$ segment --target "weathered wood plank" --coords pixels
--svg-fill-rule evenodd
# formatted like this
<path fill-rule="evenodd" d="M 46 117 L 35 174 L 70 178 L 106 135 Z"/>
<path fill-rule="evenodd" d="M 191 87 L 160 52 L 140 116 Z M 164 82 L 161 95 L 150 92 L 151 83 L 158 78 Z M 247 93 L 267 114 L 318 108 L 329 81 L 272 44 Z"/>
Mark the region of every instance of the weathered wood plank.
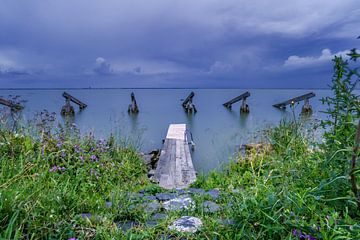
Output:
<path fill-rule="evenodd" d="M 67 99 L 68 99 L 79 106 L 80 109 L 83 109 L 87 107 L 87 105 L 79 100 L 79 99 L 76 98 L 66 92 L 63 92 L 62 96 Z"/>
<path fill-rule="evenodd" d="M 274 106 L 274 107 L 282 109 L 286 108 L 287 105 L 291 104 L 304 100 L 309 99 L 313 97 L 315 97 L 315 93 L 311 92 L 306 94 L 305 94 L 288 100 L 277 104 L 272 105 Z"/>
<path fill-rule="evenodd" d="M 196 180 L 196 176 L 192 161 L 188 142 L 185 136 L 186 130 L 186 124 L 170 124 L 168 131 L 160 156 L 156 171 L 154 177 L 159 181 L 159 185 L 164 188 L 168 189 L 179 188 L 186 188 L 190 184 Z"/>
<path fill-rule="evenodd" d="M 14 110 L 19 110 L 24 109 L 22 108 L 24 107 L 19 104 L 15 104 L 7 100 L 3 99 L 0 98 L 0 104 L 4 105 L 5 106 L 9 107 Z"/>
<path fill-rule="evenodd" d="M 248 91 L 244 93 L 239 96 L 234 98 L 227 102 L 222 105 L 226 107 L 228 108 L 231 108 L 231 105 L 245 98 L 245 99 L 250 96 L 250 94 Z"/>

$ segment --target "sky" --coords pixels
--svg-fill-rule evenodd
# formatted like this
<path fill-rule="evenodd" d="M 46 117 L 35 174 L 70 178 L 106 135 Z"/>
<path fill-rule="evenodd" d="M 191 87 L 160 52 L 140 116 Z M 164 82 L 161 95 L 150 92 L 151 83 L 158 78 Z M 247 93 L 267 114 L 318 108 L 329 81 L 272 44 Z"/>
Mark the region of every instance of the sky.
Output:
<path fill-rule="evenodd" d="M 326 88 L 330 84 L 332 75 L 332 58 L 336 55 L 346 57 L 346 53 L 353 48 L 360 48 L 360 4 L 359 0 L 210 0 L 47 0 L 0 0 L 0 88 L 41 88 L 114 87 L 135 88 L 146 87 L 165 88 L 169 87 L 182 88 Z"/>

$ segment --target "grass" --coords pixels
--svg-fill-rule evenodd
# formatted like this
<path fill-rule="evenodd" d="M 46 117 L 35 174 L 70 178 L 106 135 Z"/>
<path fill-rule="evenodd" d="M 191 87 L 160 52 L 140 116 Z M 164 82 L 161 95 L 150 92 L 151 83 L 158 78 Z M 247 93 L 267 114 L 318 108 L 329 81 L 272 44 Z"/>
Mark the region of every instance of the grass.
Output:
<path fill-rule="evenodd" d="M 209 200 L 207 196 L 196 196 L 194 199 L 198 208 L 190 214 L 203 220 L 205 226 L 196 234 L 176 234 L 166 227 L 185 212 L 170 212 L 167 218 L 154 227 L 147 227 L 145 223 L 150 219 L 150 214 L 135 206 L 129 195 L 143 189 L 152 194 L 163 191 L 147 179 L 146 168 L 136 150 L 129 147 L 119 146 L 112 140 L 96 140 L 91 134 L 83 137 L 68 134 L 64 128 L 53 134 L 42 134 L 42 138 L 35 138 L 25 133 L 1 130 L 0 159 L 0 236 L 4 239 L 69 239 L 74 237 L 78 239 L 156 239 L 162 236 L 172 236 L 175 240 L 184 237 L 192 239 L 360 239 L 359 215 L 348 184 L 348 177 L 339 175 L 335 166 L 324 168 L 328 160 L 323 150 L 310 148 L 311 143 L 302 130 L 301 123 L 282 121 L 278 127 L 268 130 L 265 135 L 273 149 L 260 152 L 252 151 L 226 166 L 223 171 L 212 172 L 206 176 L 200 176 L 193 186 L 207 189 L 220 188 L 222 195 L 216 202 L 222 207 L 222 211 L 215 213 L 205 213 L 201 207 L 202 201 Z M 131 220 L 139 222 L 138 226 L 126 232 L 117 229 L 116 222 Z M 234 221 L 233 225 L 218 224 L 219 218 Z M 80 216 L 84 213 L 91 213 L 92 217 L 86 220 Z M 114 207 L 106 208 L 106 201 L 111 201 Z"/>

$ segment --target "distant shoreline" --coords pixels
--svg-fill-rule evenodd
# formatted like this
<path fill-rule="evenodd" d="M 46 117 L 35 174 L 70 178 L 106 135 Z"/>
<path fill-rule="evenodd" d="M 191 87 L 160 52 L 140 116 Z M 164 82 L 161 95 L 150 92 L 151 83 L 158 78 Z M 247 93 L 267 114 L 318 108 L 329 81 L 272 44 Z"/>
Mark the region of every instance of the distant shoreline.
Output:
<path fill-rule="evenodd" d="M 117 87 L 109 88 L 105 87 L 103 88 L 99 87 L 93 88 L 74 88 L 68 87 L 70 88 L 63 87 L 65 88 L 0 88 L 0 90 L 112 90 L 121 89 L 125 90 L 136 89 L 150 89 L 148 90 L 155 89 L 169 89 L 167 90 L 177 89 L 181 90 L 182 89 L 186 90 L 187 89 L 201 89 L 199 90 L 206 89 L 210 89 L 208 90 L 215 89 L 223 90 L 238 89 L 261 90 L 332 90 L 329 88 L 231 88 L 227 87 L 223 88 L 208 88 L 196 87 L 192 88 L 178 87 L 170 87 L 166 88 L 156 87 Z M 356 90 L 360 90 L 360 89 L 356 89 Z"/>

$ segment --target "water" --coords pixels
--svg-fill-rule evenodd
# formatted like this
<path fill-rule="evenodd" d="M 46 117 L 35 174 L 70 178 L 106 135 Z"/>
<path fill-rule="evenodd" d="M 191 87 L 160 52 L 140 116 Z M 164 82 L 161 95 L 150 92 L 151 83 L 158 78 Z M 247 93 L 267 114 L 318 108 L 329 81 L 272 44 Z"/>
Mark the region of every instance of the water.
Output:
<path fill-rule="evenodd" d="M 251 96 L 247 99 L 251 110 L 248 115 L 240 115 L 240 103 L 234 104 L 232 111 L 225 108 L 222 104 L 246 91 L 241 89 L 133 89 L 87 89 L 85 90 L 65 90 L 88 105 L 86 109 L 81 112 L 77 110 L 74 121 L 83 133 L 93 131 L 98 138 L 105 138 L 112 132 L 130 139 L 140 145 L 142 151 L 147 152 L 162 146 L 162 140 L 166 135 L 169 124 L 174 123 L 186 123 L 193 135 L 196 146 L 192 156 L 196 170 L 200 172 L 205 172 L 218 167 L 229 161 L 240 145 L 250 142 L 259 136 L 258 132 L 266 127 L 278 124 L 282 117 L 292 117 L 293 114 L 289 107 L 285 112 L 275 108 L 271 105 L 311 91 L 316 92 L 316 97 L 310 101 L 314 111 L 311 119 L 321 119 L 326 117 L 321 111 L 325 108 L 318 99 L 331 94 L 330 90 L 259 90 L 250 90 Z M 59 121 L 64 121 L 59 113 L 65 101 L 62 96 L 63 90 L 0 90 L 0 96 L 6 97 L 11 94 L 20 96 L 26 101 L 24 112 L 25 118 L 31 118 L 35 112 L 45 109 L 56 112 Z M 181 102 L 191 91 L 195 91 L 194 103 L 199 111 L 193 116 L 187 115 L 182 108 Z M 135 93 L 140 112 L 136 117 L 128 115 L 127 110 L 130 100 L 131 91 Z M 301 112 L 302 102 L 295 108 L 296 116 Z"/>

